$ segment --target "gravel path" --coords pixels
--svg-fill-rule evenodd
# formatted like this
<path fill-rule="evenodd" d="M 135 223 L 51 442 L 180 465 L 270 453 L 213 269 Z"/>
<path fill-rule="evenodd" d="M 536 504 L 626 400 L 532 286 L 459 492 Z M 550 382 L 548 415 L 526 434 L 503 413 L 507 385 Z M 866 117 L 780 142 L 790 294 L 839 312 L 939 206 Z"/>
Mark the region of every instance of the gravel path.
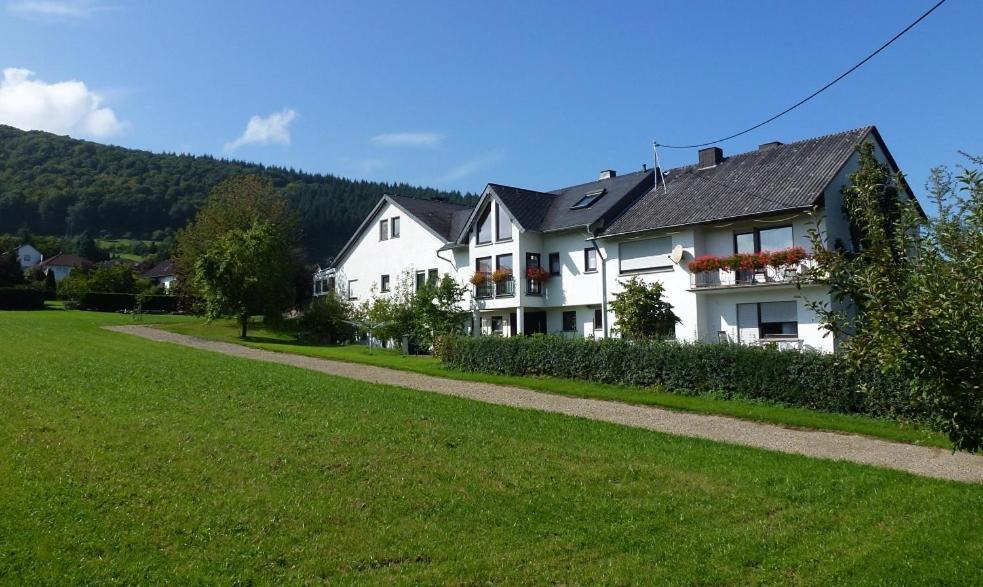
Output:
<path fill-rule="evenodd" d="M 893 442 L 863 436 L 825 431 L 796 429 L 720 416 L 696 414 L 608 401 L 567 397 L 501 385 L 455 380 L 367 365 L 343 362 L 262 350 L 235 344 L 207 340 L 142 326 L 109 326 L 109 330 L 250 359 L 293 366 L 357 380 L 390 385 L 460 397 L 488 403 L 557 413 L 667 433 L 833 460 L 842 460 L 904 471 L 918 475 L 974 483 L 983 483 L 983 456 Z"/>

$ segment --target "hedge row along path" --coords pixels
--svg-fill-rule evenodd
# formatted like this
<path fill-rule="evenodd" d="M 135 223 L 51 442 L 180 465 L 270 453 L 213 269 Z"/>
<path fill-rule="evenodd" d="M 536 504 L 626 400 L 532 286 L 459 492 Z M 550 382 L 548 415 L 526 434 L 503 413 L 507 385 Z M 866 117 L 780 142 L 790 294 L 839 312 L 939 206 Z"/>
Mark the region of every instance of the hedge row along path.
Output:
<path fill-rule="evenodd" d="M 548 394 L 521 388 L 485 383 L 454 380 L 379 367 L 262 350 L 229 343 L 208 340 L 155 329 L 147 326 L 128 325 L 105 327 L 114 331 L 248 359 L 293 366 L 351 379 L 449 395 L 493 404 L 551 412 L 676 435 L 694 437 L 823 459 L 840 460 L 898 470 L 922 476 L 974 483 L 983 483 L 983 456 L 887 441 L 863 436 L 816 430 L 793 429 L 727 417 L 679 412 L 652 407 Z"/>

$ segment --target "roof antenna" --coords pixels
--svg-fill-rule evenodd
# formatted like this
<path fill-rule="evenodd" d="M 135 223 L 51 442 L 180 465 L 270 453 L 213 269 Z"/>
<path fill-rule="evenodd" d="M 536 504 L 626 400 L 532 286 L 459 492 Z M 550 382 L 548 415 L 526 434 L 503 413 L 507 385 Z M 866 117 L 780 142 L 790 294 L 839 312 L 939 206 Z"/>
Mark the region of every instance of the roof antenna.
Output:
<path fill-rule="evenodd" d="M 658 144 L 656 140 L 653 140 L 653 147 L 655 168 L 654 169 L 656 176 L 655 178 L 656 182 L 656 188 L 657 190 L 659 180 L 662 180 L 664 195 L 667 195 L 667 186 L 665 181 L 665 177 L 661 169 L 658 150 Z"/>

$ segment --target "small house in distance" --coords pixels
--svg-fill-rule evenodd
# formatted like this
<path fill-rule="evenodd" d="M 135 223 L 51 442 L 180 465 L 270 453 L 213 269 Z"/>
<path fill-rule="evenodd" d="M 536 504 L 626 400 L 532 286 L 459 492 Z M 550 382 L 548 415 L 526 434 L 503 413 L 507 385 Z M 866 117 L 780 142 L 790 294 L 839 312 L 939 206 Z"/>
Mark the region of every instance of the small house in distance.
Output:
<path fill-rule="evenodd" d="M 22 269 L 26 270 L 38 266 L 43 260 L 43 255 L 40 251 L 30 244 L 25 243 L 16 248 L 15 251 L 17 259 L 20 264 Z"/>
<path fill-rule="evenodd" d="M 154 284 L 163 286 L 165 290 L 169 290 L 173 287 L 177 280 L 176 269 L 173 261 L 168 259 L 159 263 L 141 275 L 143 278 L 151 280 Z"/>
<path fill-rule="evenodd" d="M 60 281 L 69 275 L 74 269 L 79 268 L 85 269 L 90 268 L 95 264 L 90 261 L 77 255 L 66 253 L 60 253 L 41 262 L 41 267 L 46 275 L 53 271 L 56 281 Z"/>

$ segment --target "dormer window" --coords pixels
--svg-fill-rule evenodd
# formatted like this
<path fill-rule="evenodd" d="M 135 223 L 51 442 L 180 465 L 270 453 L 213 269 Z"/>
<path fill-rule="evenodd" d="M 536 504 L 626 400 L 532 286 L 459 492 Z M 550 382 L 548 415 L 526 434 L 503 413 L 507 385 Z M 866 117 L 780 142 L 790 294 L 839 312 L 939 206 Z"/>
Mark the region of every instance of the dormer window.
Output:
<path fill-rule="evenodd" d="M 600 190 L 588 193 L 587 193 L 569 208 L 572 210 L 582 209 L 590 207 L 604 195 L 606 190 Z"/>

